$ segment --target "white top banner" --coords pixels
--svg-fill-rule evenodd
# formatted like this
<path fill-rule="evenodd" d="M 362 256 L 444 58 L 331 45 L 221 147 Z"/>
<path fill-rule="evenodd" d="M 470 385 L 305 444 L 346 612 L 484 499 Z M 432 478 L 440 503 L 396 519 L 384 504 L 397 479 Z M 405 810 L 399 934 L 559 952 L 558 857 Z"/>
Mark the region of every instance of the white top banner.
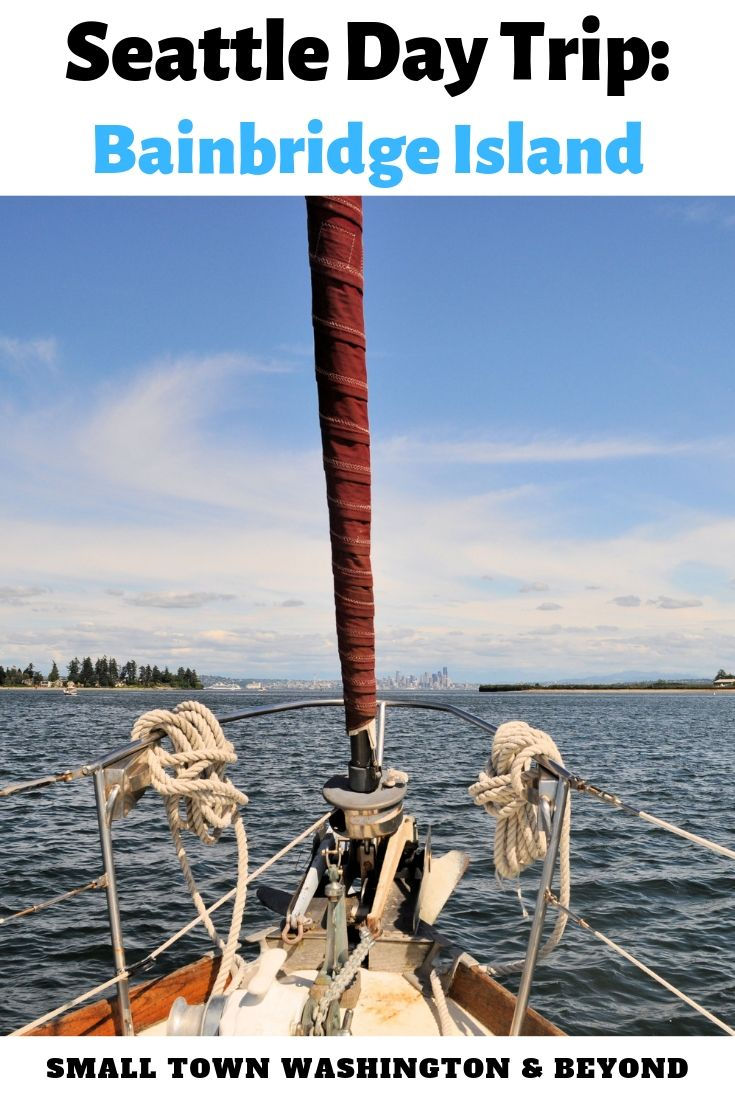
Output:
<path fill-rule="evenodd" d="M 33 0 L 6 6 L 3 19 L 1 185 L 3 194 L 210 195 L 278 195 L 311 193 L 521 195 L 732 194 L 735 184 L 735 147 L 729 137 L 733 76 L 731 58 L 735 13 L 730 5 L 704 0 L 695 6 L 630 0 L 544 3 L 509 0 L 411 4 L 280 0 L 214 0 L 206 5 L 189 0 L 129 0 L 125 3 Z"/>

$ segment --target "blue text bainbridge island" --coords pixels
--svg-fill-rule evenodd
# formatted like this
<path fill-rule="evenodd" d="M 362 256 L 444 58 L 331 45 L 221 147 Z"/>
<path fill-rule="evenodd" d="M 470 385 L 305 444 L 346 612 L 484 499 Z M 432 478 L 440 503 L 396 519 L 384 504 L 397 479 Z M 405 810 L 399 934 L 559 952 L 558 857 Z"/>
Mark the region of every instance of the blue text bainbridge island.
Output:
<path fill-rule="evenodd" d="M 137 171 L 147 175 L 176 174 L 264 176 L 270 175 L 368 174 L 369 185 L 384 190 L 399 185 L 406 175 L 436 175 L 440 164 L 450 158 L 454 175 L 544 174 L 561 175 L 639 174 L 643 171 L 641 122 L 627 121 L 624 134 L 607 141 L 594 137 L 529 137 L 523 121 L 508 122 L 502 135 L 484 136 L 475 125 L 455 125 L 452 150 L 443 150 L 436 138 L 399 136 L 366 137 L 362 121 L 351 121 L 333 138 L 323 135 L 324 125 L 320 119 L 310 119 L 304 136 L 268 137 L 258 132 L 255 122 L 241 121 L 236 137 L 194 136 L 194 122 L 185 118 L 178 122 L 176 135 L 138 138 L 132 128 L 121 124 L 95 125 L 95 172 L 102 175 Z"/>

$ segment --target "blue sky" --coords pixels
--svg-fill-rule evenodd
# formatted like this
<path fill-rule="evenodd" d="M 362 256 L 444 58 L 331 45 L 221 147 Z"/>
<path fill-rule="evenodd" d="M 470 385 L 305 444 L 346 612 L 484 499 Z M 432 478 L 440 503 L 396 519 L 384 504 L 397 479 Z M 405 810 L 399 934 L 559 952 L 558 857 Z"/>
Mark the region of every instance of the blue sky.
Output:
<path fill-rule="evenodd" d="M 576 676 L 622 670 L 711 674 L 735 662 L 735 520 L 732 507 L 735 200 L 689 199 L 414 200 L 366 200 L 366 304 L 375 478 L 375 553 L 379 672 L 447 667 L 456 678 Z M 312 363 L 304 205 L 300 200 L 114 199 L 1 199 L 0 380 L 3 539 L 0 554 L 0 662 L 65 663 L 73 654 L 102 653 L 236 674 L 335 676 L 328 542 Z"/>

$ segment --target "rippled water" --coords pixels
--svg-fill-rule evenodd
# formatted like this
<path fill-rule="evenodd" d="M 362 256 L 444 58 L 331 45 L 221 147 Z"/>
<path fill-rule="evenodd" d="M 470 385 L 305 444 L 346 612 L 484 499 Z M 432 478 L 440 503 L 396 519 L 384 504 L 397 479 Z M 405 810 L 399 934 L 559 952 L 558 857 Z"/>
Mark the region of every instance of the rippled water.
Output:
<path fill-rule="evenodd" d="M 574 796 L 572 820 L 572 908 L 726 1021 L 735 1022 L 735 865 L 582 796 Z M 518 717 L 550 732 L 560 746 L 568 766 L 644 809 L 735 847 L 735 800 L 732 776 L 735 694 L 449 694 L 446 699 L 495 723 Z M 470 869 L 439 919 L 439 927 L 483 962 L 522 954 L 528 932 L 514 891 L 496 884 L 491 861 L 492 822 L 468 800 L 466 789 L 484 763 L 490 746 L 485 735 L 441 714 L 397 710 L 389 715 L 386 761 L 410 771 L 409 806 L 423 829 L 431 822 L 434 853 L 459 845 L 471 854 Z M 253 864 L 262 861 L 322 812 L 320 785 L 347 757 L 338 709 L 268 717 L 227 728 L 240 754 L 232 779 L 248 792 L 247 824 Z M 571 1034 L 703 1034 L 718 1030 L 583 932 L 569 926 L 561 948 L 538 970 L 531 1003 Z M 6 1032 L 112 975 L 104 894 L 90 892 L 44 912 L 0 927 L 0 1032 Z M 101 871 L 91 779 L 1 801 L 0 917 L 93 878 Z M 17 691 L 0 693 L 0 785 L 85 762 L 126 740 L 134 718 L 149 707 L 171 706 L 186 694 L 91 691 L 69 699 L 53 693 Z M 194 914 L 172 849 L 160 800 L 149 792 L 132 815 L 113 826 L 127 960 L 141 957 Z M 210 902 L 230 886 L 234 847 L 228 840 L 206 851 L 192 838 L 195 871 Z M 207 693 L 201 698 L 220 715 L 286 699 L 275 694 Z M 206 935 L 193 933 L 164 958 L 161 971 L 169 971 L 209 947 Z M 269 874 L 267 882 L 293 888 L 307 852 L 302 846 Z M 251 892 L 246 909 L 246 927 L 256 928 L 272 921 Z M 532 870 L 522 876 L 525 900 L 533 902 L 536 876 Z"/>

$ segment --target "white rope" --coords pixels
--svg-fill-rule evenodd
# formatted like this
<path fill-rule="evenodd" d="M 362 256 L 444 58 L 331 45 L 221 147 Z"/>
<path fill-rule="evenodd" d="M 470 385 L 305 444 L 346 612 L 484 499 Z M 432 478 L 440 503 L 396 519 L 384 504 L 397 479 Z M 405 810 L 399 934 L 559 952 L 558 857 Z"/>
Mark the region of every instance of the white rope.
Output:
<path fill-rule="evenodd" d="M 360 940 L 340 970 L 332 980 L 319 1000 L 314 1010 L 313 1023 L 313 1035 L 324 1035 L 324 1025 L 332 1002 L 341 998 L 356 976 L 363 962 L 375 942 L 380 935 L 371 933 L 366 926 L 359 929 Z"/>
<path fill-rule="evenodd" d="M 227 767 L 238 759 L 234 747 L 225 737 L 218 720 L 206 706 L 194 701 L 181 702 L 173 711 L 158 709 L 146 713 L 135 722 L 131 736 L 134 741 L 163 730 L 173 746 L 173 753 L 159 742 L 147 749 L 147 756 L 152 785 L 163 797 L 176 853 L 197 911 L 215 945 L 222 951 L 222 961 L 211 994 L 221 994 L 231 976 L 234 984 L 246 962 L 236 953 L 245 905 L 248 865 L 247 835 L 238 809 L 247 803 L 247 796 L 238 790 L 224 774 Z M 196 884 L 183 841 L 183 831 L 190 830 L 206 845 L 215 845 L 224 829 L 230 825 L 234 827 L 238 850 L 237 883 L 230 927 L 226 941 L 221 938 L 212 921 Z"/>
<path fill-rule="evenodd" d="M 547 892 L 547 901 L 562 912 L 577 925 L 599 940 L 688 1005 L 697 1011 L 729 1035 L 735 1036 L 735 1029 L 713 1014 L 700 1004 L 665 979 L 611 939 L 589 925 L 587 921 L 566 908 L 551 892 Z"/>
<path fill-rule="evenodd" d="M 449 1010 L 444 990 L 442 986 L 441 980 L 435 969 L 432 968 L 429 977 L 433 996 L 437 1012 L 441 1036 L 457 1036 L 459 1032 L 455 1025 Z"/>
<path fill-rule="evenodd" d="M 563 765 L 559 750 L 549 735 L 520 721 L 502 723 L 494 736 L 488 772 L 481 772 L 476 783 L 468 788 L 473 800 L 497 820 L 494 843 L 494 858 L 497 876 L 502 879 L 516 880 L 522 871 L 534 862 L 545 857 L 547 848 L 546 834 L 540 826 L 537 808 L 529 802 L 522 776 L 530 767 L 535 756 L 543 755 Z M 559 848 L 560 892 L 562 903 L 568 905 L 570 897 L 570 803 L 566 803 Z M 539 952 L 539 957 L 546 957 L 560 942 L 568 917 L 560 910 L 551 934 Z M 524 959 L 489 965 L 487 971 L 495 975 L 504 975 L 523 969 Z"/>

